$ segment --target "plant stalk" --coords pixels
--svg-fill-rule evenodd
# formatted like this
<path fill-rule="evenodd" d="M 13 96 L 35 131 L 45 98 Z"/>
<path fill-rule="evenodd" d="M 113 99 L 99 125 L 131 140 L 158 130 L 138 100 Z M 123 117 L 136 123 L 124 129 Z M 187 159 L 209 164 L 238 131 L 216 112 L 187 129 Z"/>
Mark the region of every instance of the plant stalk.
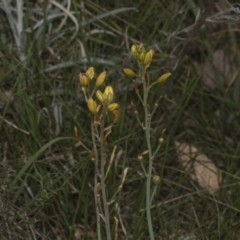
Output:
<path fill-rule="evenodd" d="M 98 178 L 98 154 L 96 145 L 96 141 L 94 131 L 94 124 L 95 123 L 91 122 L 91 129 L 93 145 L 95 158 L 94 163 L 95 168 L 94 169 L 94 195 L 96 211 L 97 223 L 97 232 L 98 240 L 101 240 L 101 225 L 100 220 L 99 203 L 98 185 L 97 176 Z"/>
<path fill-rule="evenodd" d="M 100 140 L 101 158 L 101 170 L 100 168 L 101 180 L 102 198 L 103 203 L 104 211 L 105 227 L 107 240 L 111 240 L 111 233 L 109 217 L 109 211 L 106 194 L 105 179 L 105 173 L 104 168 L 106 161 L 106 156 L 104 134 L 104 128 L 106 112 L 106 109 L 103 109 L 102 113 L 103 113 L 100 126 Z"/>
<path fill-rule="evenodd" d="M 150 138 L 150 127 L 151 117 L 148 106 L 147 102 L 148 96 L 149 86 L 147 86 L 146 77 L 145 79 L 146 71 L 145 67 L 142 67 L 141 70 L 143 86 L 144 87 L 143 94 L 143 100 L 145 116 L 145 120 L 144 127 L 147 144 L 148 151 L 149 157 L 149 162 L 147 179 L 146 184 L 146 208 L 148 227 L 150 240 L 155 240 L 154 235 L 152 223 L 151 212 L 151 184 L 152 172 L 153 158 L 151 145 Z"/>

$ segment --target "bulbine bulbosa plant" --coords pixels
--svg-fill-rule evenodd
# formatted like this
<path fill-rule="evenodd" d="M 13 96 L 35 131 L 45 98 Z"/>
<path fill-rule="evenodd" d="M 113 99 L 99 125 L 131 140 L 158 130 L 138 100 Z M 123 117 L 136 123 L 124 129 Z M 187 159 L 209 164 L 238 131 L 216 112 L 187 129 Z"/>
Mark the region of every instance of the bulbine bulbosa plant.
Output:
<path fill-rule="evenodd" d="M 108 171 L 105 173 L 105 164 L 107 163 L 106 146 L 106 142 L 107 138 L 111 133 L 111 129 L 114 123 L 118 121 L 119 115 L 118 104 L 114 102 L 114 92 L 112 86 L 106 86 L 104 91 L 102 93 L 99 89 L 104 82 L 106 77 L 106 72 L 104 71 L 99 75 L 94 83 L 91 83 L 95 75 L 95 71 L 93 67 L 89 67 L 87 71 L 79 74 L 79 81 L 83 91 L 87 105 L 89 111 L 91 115 L 91 125 L 92 143 L 93 145 L 92 150 L 88 150 L 91 154 L 91 160 L 95 163 L 94 180 L 94 192 L 96 212 L 97 222 L 97 231 L 98 239 L 101 239 L 101 216 L 105 225 L 106 237 L 107 239 L 111 239 L 111 232 L 109 211 L 108 202 L 106 191 L 105 179 L 106 179 Z M 112 115 L 112 122 L 109 124 L 106 123 L 106 118 L 108 115 Z M 101 210 L 103 205 L 103 211 Z"/>
<path fill-rule="evenodd" d="M 114 238 L 117 239 L 118 233 L 118 220 L 115 216 L 115 228 L 111 227 L 110 222 L 109 203 L 114 201 L 116 194 L 120 192 L 127 176 L 128 167 L 123 172 L 121 182 L 115 194 L 110 198 L 107 194 L 107 187 L 105 182 L 114 157 L 114 149 L 109 161 L 106 150 L 107 144 L 107 137 L 111 134 L 111 130 L 114 124 L 118 121 L 119 117 L 118 103 L 114 102 L 114 92 L 112 86 L 106 86 L 102 92 L 100 89 L 105 81 L 106 75 L 106 71 L 102 72 L 93 82 L 95 75 L 95 71 L 93 67 L 89 67 L 85 73 L 79 73 L 79 79 L 80 83 L 91 118 L 92 149 L 88 149 L 81 141 L 82 146 L 91 154 L 91 159 L 94 163 L 95 168 L 94 175 L 94 193 L 96 213 L 97 223 L 97 232 L 98 240 L 102 239 L 101 228 L 102 224 L 105 229 L 105 236 L 103 239 L 112 240 L 112 235 L 110 234 L 114 231 Z M 150 89 L 156 84 L 163 83 L 172 73 L 167 73 L 158 78 L 155 82 L 151 83 L 147 70 L 151 63 L 154 53 L 152 49 L 146 51 L 143 45 L 133 45 L 131 48 L 131 53 L 137 62 L 139 70 L 137 74 L 130 68 L 125 68 L 123 70 L 127 76 L 140 78 L 143 84 L 143 93 L 140 94 L 135 83 L 135 91 L 139 98 L 142 104 L 145 117 L 143 123 L 139 120 L 138 112 L 132 102 L 132 104 L 137 119 L 145 133 L 145 137 L 148 148 L 138 155 L 138 159 L 141 160 L 144 155 L 148 155 L 148 169 L 145 169 L 144 164 L 140 161 L 146 176 L 146 210 L 149 234 L 150 239 L 153 240 L 154 236 L 151 214 L 151 204 L 155 191 L 151 187 L 151 182 L 157 185 L 161 180 L 159 176 L 155 173 L 153 166 L 154 159 L 163 141 L 163 137 L 164 129 L 159 140 L 159 146 L 153 152 L 151 144 L 150 137 L 151 119 L 158 106 L 161 96 L 152 107 L 148 103 L 148 97 Z M 77 129 L 76 131 L 76 136 L 78 137 Z"/>
<path fill-rule="evenodd" d="M 154 172 L 153 165 L 154 159 L 156 155 L 159 150 L 162 143 L 164 141 L 163 137 L 164 129 L 161 136 L 159 139 L 159 144 L 157 148 L 153 151 L 151 143 L 150 135 L 151 121 L 152 117 L 158 106 L 161 96 L 155 102 L 154 106 L 150 106 L 148 103 L 148 98 L 150 90 L 155 84 L 161 83 L 167 80 L 171 73 L 166 73 L 158 78 L 157 80 L 151 83 L 149 75 L 147 74 L 147 70 L 151 64 L 154 53 L 154 50 L 150 49 L 149 51 L 146 51 L 143 45 L 139 44 L 140 45 L 133 45 L 131 48 L 131 52 L 133 56 L 137 62 L 139 73 L 135 73 L 131 68 L 127 68 L 123 69 L 126 75 L 133 77 L 138 77 L 142 82 L 143 86 L 143 90 L 142 97 L 140 94 L 136 84 L 135 84 L 135 91 L 139 98 L 142 104 L 144 112 L 144 123 L 141 122 L 138 116 L 138 112 L 135 107 L 133 102 L 132 104 L 136 116 L 138 121 L 142 128 L 145 133 L 145 137 L 148 149 L 138 155 L 138 159 L 141 160 L 144 154 L 148 154 L 148 168 L 146 172 L 145 166 L 141 163 L 144 171 L 146 175 L 146 208 L 147 220 L 148 224 L 149 236 L 151 240 L 155 239 L 154 234 L 152 223 L 151 212 L 151 204 L 155 191 L 151 191 L 151 180 L 155 185 L 159 184 L 161 180 L 159 176 Z"/>

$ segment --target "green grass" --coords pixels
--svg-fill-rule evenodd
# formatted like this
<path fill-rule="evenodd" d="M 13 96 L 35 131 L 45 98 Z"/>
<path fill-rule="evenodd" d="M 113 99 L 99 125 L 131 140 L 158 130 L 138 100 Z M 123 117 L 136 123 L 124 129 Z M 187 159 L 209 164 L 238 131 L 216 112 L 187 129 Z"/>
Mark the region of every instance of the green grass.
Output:
<path fill-rule="evenodd" d="M 131 103 L 133 101 L 139 113 L 139 118 L 143 119 L 144 115 L 130 79 L 123 74 L 122 69 L 127 66 L 136 69 L 129 50 L 132 44 L 141 42 L 154 49 L 155 53 L 150 71 L 152 81 L 156 80 L 158 76 L 168 71 L 172 71 L 172 77 L 167 83 L 153 89 L 150 96 L 151 106 L 159 96 L 164 96 L 154 116 L 151 131 L 152 145 L 155 149 L 162 131 L 166 127 L 165 140 L 154 163 L 154 169 L 162 179 L 152 203 L 152 219 L 156 239 L 210 239 L 238 239 L 240 235 L 239 215 L 240 211 L 239 184 L 240 158 L 239 91 L 240 81 L 238 73 L 229 90 L 227 84 L 220 85 L 214 90 L 207 89 L 202 82 L 203 66 L 217 49 L 224 49 L 227 55 L 233 57 L 233 64 L 239 65 L 239 34 L 236 24 L 206 22 L 193 36 L 190 30 L 173 35 L 168 39 L 169 35 L 193 25 L 198 14 L 197 7 L 203 11 L 206 6 L 200 1 L 171 1 L 167 4 L 160 1 L 103 1 L 78 1 L 72 0 L 70 9 L 79 27 L 75 37 L 69 42 L 75 31 L 73 19 L 68 18 L 62 28 L 54 32 L 65 17 L 63 12 L 53 5 L 50 11 L 44 3 L 38 7 L 39 13 L 33 14 L 30 9 L 36 9 L 31 3 L 23 13 L 23 27 L 26 31 L 21 41 L 17 32 L 13 35 L 6 8 L 0 3 L 0 131 L 0 216 L 0 239 L 96 239 L 96 217 L 93 190 L 94 165 L 88 152 L 76 141 L 73 127 L 77 126 L 82 142 L 92 150 L 90 126 L 90 117 L 79 85 L 78 74 L 85 71 L 89 66 L 94 66 L 98 74 L 105 69 L 108 73 L 107 83 L 112 85 L 116 92 L 116 101 L 120 103 L 120 119 L 108 139 L 108 157 L 112 153 L 114 146 L 118 147 L 106 184 L 109 200 L 119 187 L 125 169 L 129 168 L 123 188 L 109 205 L 111 218 L 112 234 L 115 226 L 114 217 L 119 218 L 118 239 L 149 239 L 145 208 L 145 177 L 141 165 L 137 159 L 138 154 L 147 149 L 143 132 L 135 118 Z M 174 145 L 175 140 L 194 144 L 212 160 L 222 172 L 223 178 L 219 192 L 214 196 L 201 189 L 188 176 L 177 159 L 177 154 Z M 229 7 L 222 1 L 220 5 L 223 10 Z M 142 164 L 148 166 L 148 158 L 144 157 Z M 57 16 L 53 21 L 48 21 L 48 16 Z M 215 14 L 218 10 L 214 8 L 208 16 Z M 21 16 L 20 10 L 12 17 Z M 17 50 L 17 43 L 21 50 Z"/>

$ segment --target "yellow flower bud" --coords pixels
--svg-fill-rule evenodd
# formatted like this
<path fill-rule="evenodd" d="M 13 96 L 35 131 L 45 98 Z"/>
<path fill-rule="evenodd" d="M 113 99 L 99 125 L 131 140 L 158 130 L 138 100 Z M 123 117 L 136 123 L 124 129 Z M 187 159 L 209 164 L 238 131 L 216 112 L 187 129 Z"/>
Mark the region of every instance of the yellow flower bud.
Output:
<path fill-rule="evenodd" d="M 171 75 L 171 73 L 166 73 L 164 74 L 158 78 L 156 82 L 159 83 L 165 82 Z"/>
<path fill-rule="evenodd" d="M 103 71 L 98 77 L 96 81 L 95 86 L 98 87 L 105 81 L 106 75 L 106 71 Z"/>
<path fill-rule="evenodd" d="M 132 69 L 128 68 L 124 68 L 123 70 L 126 75 L 132 77 L 136 76 L 137 75 Z"/>
<path fill-rule="evenodd" d="M 107 86 L 104 91 L 104 92 L 107 96 L 110 92 L 111 93 L 113 94 L 113 88 L 111 86 Z"/>
<path fill-rule="evenodd" d="M 87 105 L 90 112 L 94 115 L 98 114 L 97 113 L 97 103 L 92 99 L 94 98 L 89 98 L 87 102 Z"/>
<path fill-rule="evenodd" d="M 135 56 L 137 53 L 137 49 L 136 45 L 132 45 L 131 50 L 132 55 Z"/>
<path fill-rule="evenodd" d="M 103 103 L 105 100 L 102 92 L 98 90 L 96 92 L 96 96 L 101 103 Z"/>
<path fill-rule="evenodd" d="M 148 68 L 151 63 L 154 52 L 154 50 L 150 49 L 145 55 L 144 61 L 143 62 L 146 68 Z"/>
<path fill-rule="evenodd" d="M 136 46 L 136 50 L 138 53 L 139 54 L 145 54 L 145 49 L 143 45 L 144 44 L 139 44 L 137 45 Z"/>
<path fill-rule="evenodd" d="M 141 62 L 143 62 L 145 58 L 145 53 L 140 53 L 138 56 L 138 60 Z"/>
<path fill-rule="evenodd" d="M 92 80 L 95 74 L 94 69 L 93 67 L 89 67 L 87 71 L 86 72 L 86 76 L 91 80 Z"/>
<path fill-rule="evenodd" d="M 135 59 L 142 62 L 144 60 L 145 54 L 145 49 L 143 45 L 144 44 L 140 44 L 138 45 L 132 45 L 131 50 L 131 52 Z"/>
<path fill-rule="evenodd" d="M 86 87 L 88 84 L 88 80 L 86 76 L 80 73 L 79 76 L 79 80 L 80 84 L 82 87 Z"/>
<path fill-rule="evenodd" d="M 103 93 L 104 104 L 105 103 L 106 103 L 108 96 L 106 93 Z"/>
<path fill-rule="evenodd" d="M 106 102 L 108 103 L 106 104 L 110 104 L 113 100 L 113 96 L 115 96 L 111 93 L 110 92 L 107 96 Z"/>
<path fill-rule="evenodd" d="M 118 104 L 116 103 L 112 103 L 108 105 L 107 108 L 108 110 L 112 112 L 118 108 Z"/>

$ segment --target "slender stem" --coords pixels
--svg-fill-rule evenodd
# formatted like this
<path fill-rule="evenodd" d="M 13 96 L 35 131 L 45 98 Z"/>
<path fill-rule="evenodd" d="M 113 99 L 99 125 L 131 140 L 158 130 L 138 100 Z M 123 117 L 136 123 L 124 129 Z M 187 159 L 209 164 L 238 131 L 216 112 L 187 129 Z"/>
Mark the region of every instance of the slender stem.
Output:
<path fill-rule="evenodd" d="M 152 157 L 152 159 L 155 159 L 155 157 L 161 146 L 160 143 L 157 148 L 153 154 Z"/>
<path fill-rule="evenodd" d="M 146 81 L 145 77 L 146 73 L 145 67 L 142 67 L 141 71 L 144 90 L 143 91 L 143 100 L 145 116 L 145 124 L 144 122 L 145 128 L 145 133 L 149 157 L 149 162 L 147 179 L 146 186 L 146 208 L 148 227 L 150 240 L 155 240 L 154 235 L 152 223 L 151 212 L 151 187 L 152 169 L 153 159 L 150 138 L 150 125 L 151 117 L 148 106 L 147 101 L 148 97 L 149 85 L 148 87 Z"/>
<path fill-rule="evenodd" d="M 153 198 L 156 193 L 157 187 L 155 185 L 154 187 L 150 201 L 150 205 L 152 202 Z"/>
<path fill-rule="evenodd" d="M 141 165 L 144 172 L 145 176 L 147 176 L 147 174 L 143 163 L 141 161 Z"/>
<path fill-rule="evenodd" d="M 98 240 L 101 240 L 101 227 L 100 220 L 99 205 L 99 201 L 98 184 L 97 178 L 98 176 L 98 154 L 96 145 L 96 141 L 94 131 L 94 124 L 92 120 L 91 122 L 91 129 L 94 152 L 95 158 L 94 166 L 95 164 L 94 177 L 94 191 L 95 205 L 96 209 L 97 223 L 97 232 Z"/>
<path fill-rule="evenodd" d="M 101 180 L 102 198 L 103 203 L 104 211 L 105 227 L 107 240 L 111 240 L 111 234 L 109 216 L 109 212 L 106 194 L 105 179 L 105 173 L 104 168 L 106 161 L 106 155 L 104 139 L 104 127 L 105 121 L 106 111 L 107 110 L 103 109 L 103 114 L 100 125 L 100 140 L 101 158 L 101 170 L 100 168 Z"/>

